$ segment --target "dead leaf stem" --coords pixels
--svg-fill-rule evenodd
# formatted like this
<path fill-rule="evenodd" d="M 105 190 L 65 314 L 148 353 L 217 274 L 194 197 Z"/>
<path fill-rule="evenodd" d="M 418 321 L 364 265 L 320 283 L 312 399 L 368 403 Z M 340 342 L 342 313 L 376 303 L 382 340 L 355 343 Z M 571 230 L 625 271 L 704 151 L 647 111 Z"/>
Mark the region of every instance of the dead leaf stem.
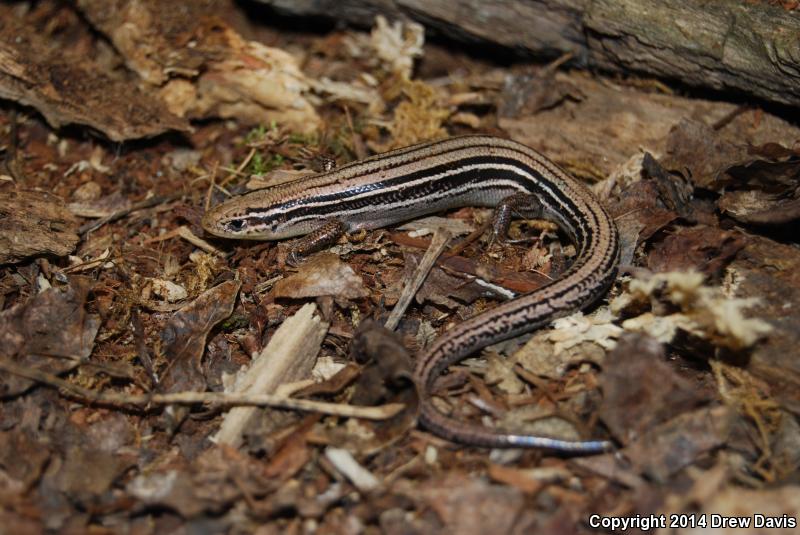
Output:
<path fill-rule="evenodd" d="M 132 406 L 146 409 L 154 406 L 173 405 L 189 405 L 204 403 L 220 406 L 261 406 L 373 420 L 381 420 L 391 418 L 404 408 L 404 404 L 394 403 L 371 407 L 360 407 L 336 403 L 297 399 L 265 394 L 250 394 L 203 392 L 182 392 L 162 394 L 155 393 L 141 394 L 129 394 L 116 392 L 96 391 L 78 386 L 54 375 L 37 369 L 20 366 L 5 358 L 0 358 L 0 370 L 23 377 L 50 386 L 75 397 L 80 401 L 89 404 L 96 403 L 120 406 Z"/>

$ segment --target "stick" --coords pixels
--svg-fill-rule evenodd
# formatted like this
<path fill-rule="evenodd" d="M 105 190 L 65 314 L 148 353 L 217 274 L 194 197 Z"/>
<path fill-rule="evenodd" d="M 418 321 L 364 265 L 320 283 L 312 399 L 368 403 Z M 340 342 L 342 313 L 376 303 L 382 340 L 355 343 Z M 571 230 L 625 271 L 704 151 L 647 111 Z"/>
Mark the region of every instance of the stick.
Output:
<path fill-rule="evenodd" d="M 390 314 L 385 324 L 386 329 L 394 330 L 399 323 L 399 321 L 416 293 L 424 282 L 428 274 L 439 256 L 444 250 L 451 237 L 451 233 L 439 227 L 435 232 L 430 245 L 415 271 L 410 281 L 403 289 L 403 291 L 396 305 Z"/>
<path fill-rule="evenodd" d="M 183 194 L 179 193 L 166 196 L 155 196 L 133 204 L 129 207 L 94 221 L 85 224 L 80 227 L 78 232 L 83 238 L 87 234 L 107 224 L 122 218 L 135 211 L 152 207 L 156 205 L 172 201 L 180 198 Z"/>
<path fill-rule="evenodd" d="M 75 385 L 52 374 L 36 369 L 18 365 L 5 358 L 0 357 L 0 370 L 27 378 L 69 393 L 80 401 L 89 404 L 94 403 L 140 407 L 145 408 L 156 406 L 176 404 L 187 405 L 206 403 L 224 406 L 263 406 L 341 416 L 378 420 L 391 418 L 405 408 L 403 404 L 395 403 L 372 407 L 359 407 L 343 404 L 287 398 L 283 396 L 267 395 L 217 393 L 211 392 L 183 392 L 167 394 L 141 394 L 135 395 L 112 392 L 98 392 Z"/>

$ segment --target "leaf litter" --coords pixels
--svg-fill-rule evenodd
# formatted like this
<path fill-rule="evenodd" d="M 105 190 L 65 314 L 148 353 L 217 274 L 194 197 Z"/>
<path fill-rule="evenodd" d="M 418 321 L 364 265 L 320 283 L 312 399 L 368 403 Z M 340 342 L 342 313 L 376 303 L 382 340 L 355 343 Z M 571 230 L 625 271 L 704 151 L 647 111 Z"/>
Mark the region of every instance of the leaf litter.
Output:
<path fill-rule="evenodd" d="M 11 38 L 1 48 L 18 71 L 0 73 L 5 98 L 34 107 L 2 114 L 3 133 L 18 132 L 12 170 L 0 183 L 0 345 L 3 375 L 0 521 L 26 530 L 165 533 L 179 528 L 238 533 L 268 530 L 471 532 L 572 529 L 592 513 L 617 514 L 638 511 L 792 514 L 800 437 L 796 348 L 800 341 L 800 257 L 796 251 L 798 129 L 787 120 L 756 108 L 641 89 L 636 83 L 571 72 L 563 62 L 498 68 L 426 42 L 422 26 L 377 20 L 371 35 L 351 30 L 289 35 L 205 5 L 178 10 L 150 1 L 111 16 L 90 0 L 73 6 L 41 2 L 31 11 L 0 8 L 33 38 L 42 53 L 23 64 Z M 409 379 L 415 354 L 451 325 L 559 276 L 575 253 L 557 232 L 535 222 L 517 227 L 532 242 L 489 248 L 482 228 L 487 212 L 472 207 L 443 215 L 454 235 L 391 332 L 381 327 L 412 277 L 436 220 L 417 223 L 413 231 L 371 231 L 291 269 L 284 264 L 288 246 L 206 239 L 197 223 L 204 207 L 269 180 L 289 180 L 318 170 L 319 161 L 347 162 L 379 151 L 441 136 L 478 131 L 507 135 L 535 147 L 590 184 L 607 205 L 623 236 L 623 271 L 608 297 L 591 310 L 558 320 L 527 339 L 495 345 L 437 381 L 437 402 L 460 418 L 566 438 L 610 438 L 618 451 L 574 460 L 539 451 L 492 452 L 453 445 L 414 427 L 417 394 Z M 315 302 L 315 321 L 330 325 L 299 373 L 276 380 L 295 395 L 238 392 L 235 404 L 249 404 L 236 438 L 216 445 L 230 380 L 260 354 L 275 357 L 280 327 Z M 131 140 L 174 129 L 184 133 L 120 147 L 53 128 L 68 123 L 88 126 L 112 140 Z M 82 86 L 36 84 L 29 71 L 47 67 Z M 253 408 L 257 395 L 265 404 L 297 409 Z M 80 51 L 100 51 L 89 62 Z"/>

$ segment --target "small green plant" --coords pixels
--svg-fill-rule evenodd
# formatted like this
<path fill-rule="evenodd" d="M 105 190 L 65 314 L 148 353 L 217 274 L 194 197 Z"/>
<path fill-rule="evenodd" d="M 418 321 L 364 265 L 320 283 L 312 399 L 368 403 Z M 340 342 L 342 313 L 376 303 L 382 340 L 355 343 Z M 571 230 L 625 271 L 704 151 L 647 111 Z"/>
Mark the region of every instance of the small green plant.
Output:
<path fill-rule="evenodd" d="M 249 324 L 249 319 L 244 315 L 234 313 L 225 321 L 221 325 L 220 329 L 224 332 L 230 332 L 239 329 L 246 328 Z"/>
<path fill-rule="evenodd" d="M 248 145 L 258 144 L 264 140 L 268 132 L 267 128 L 262 124 L 252 129 L 246 134 L 245 139 L 245 143 Z"/>
<path fill-rule="evenodd" d="M 274 154 L 269 163 L 270 170 L 274 169 L 282 165 L 284 161 L 284 157 L 280 154 L 276 153 L 277 154 Z"/>
<path fill-rule="evenodd" d="M 253 156 L 248 166 L 247 171 L 250 174 L 260 175 L 265 173 L 268 171 L 266 163 L 261 153 L 256 152 Z"/>
<path fill-rule="evenodd" d="M 256 152 L 253 156 L 247 168 L 247 173 L 253 175 L 263 175 L 281 166 L 284 161 L 284 157 L 280 154 L 277 153 L 266 159 L 262 153 Z"/>

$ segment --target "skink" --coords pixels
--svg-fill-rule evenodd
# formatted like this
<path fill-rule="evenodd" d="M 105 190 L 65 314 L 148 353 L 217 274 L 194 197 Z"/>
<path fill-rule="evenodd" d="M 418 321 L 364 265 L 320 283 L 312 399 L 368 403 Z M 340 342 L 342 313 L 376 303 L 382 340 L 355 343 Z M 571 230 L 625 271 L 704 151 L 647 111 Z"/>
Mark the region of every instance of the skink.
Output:
<path fill-rule="evenodd" d="M 435 380 L 446 368 L 489 345 L 531 331 L 593 303 L 603 295 L 616 276 L 619 254 L 618 234 L 613 221 L 591 192 L 552 162 L 534 150 L 511 140 L 481 135 L 460 137 L 417 145 L 384 153 L 297 181 L 245 194 L 217 205 L 205 214 L 202 225 L 211 234 L 225 238 L 273 240 L 305 235 L 295 250 L 302 254 L 330 243 L 344 232 L 382 227 L 447 209 L 466 206 L 497 206 L 495 233 L 503 232 L 511 212 L 552 220 L 572 239 L 578 252 L 573 263 L 560 278 L 543 287 L 473 317 L 444 332 L 418 359 L 415 374 L 422 391 L 420 423 L 432 432 L 447 439 L 471 445 L 489 447 L 535 447 L 579 453 L 607 450 L 611 443 L 601 440 L 566 440 L 506 432 L 452 418 L 439 411 L 432 403 L 431 394 Z"/>

